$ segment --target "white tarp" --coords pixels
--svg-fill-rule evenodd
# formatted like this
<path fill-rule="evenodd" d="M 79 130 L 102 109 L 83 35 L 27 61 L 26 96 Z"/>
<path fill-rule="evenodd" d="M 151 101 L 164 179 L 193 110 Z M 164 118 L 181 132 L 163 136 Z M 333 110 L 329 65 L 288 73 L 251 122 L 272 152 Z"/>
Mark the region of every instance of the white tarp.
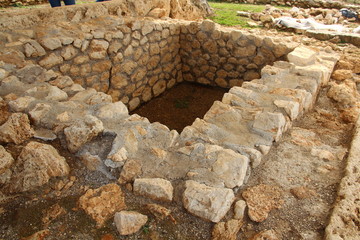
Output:
<path fill-rule="evenodd" d="M 327 25 L 316 22 L 315 20 L 310 18 L 308 19 L 297 19 L 289 17 L 279 17 L 281 18 L 276 18 L 274 21 L 276 26 L 284 26 L 288 28 L 293 28 L 307 30 L 329 30 L 339 32 L 343 32 L 348 31 L 348 29 L 341 25 Z"/>

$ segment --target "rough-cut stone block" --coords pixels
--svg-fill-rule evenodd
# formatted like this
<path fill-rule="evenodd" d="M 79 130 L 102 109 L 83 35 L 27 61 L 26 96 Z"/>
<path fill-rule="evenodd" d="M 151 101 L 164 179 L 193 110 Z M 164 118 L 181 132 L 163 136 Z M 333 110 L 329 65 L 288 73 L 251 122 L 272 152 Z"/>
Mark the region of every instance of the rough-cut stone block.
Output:
<path fill-rule="evenodd" d="M 213 222 L 219 222 L 225 215 L 229 210 L 235 198 L 233 191 L 231 189 L 221 188 L 217 188 L 209 187 L 203 184 L 200 184 L 194 181 L 188 180 L 190 181 L 186 181 L 186 188 L 183 195 L 183 203 L 185 208 L 191 213 L 197 216 Z"/>
<path fill-rule="evenodd" d="M 315 63 L 317 53 L 311 49 L 306 47 L 296 47 L 294 51 L 290 52 L 287 57 L 289 61 L 290 62 L 296 64 L 294 65 L 303 66 L 309 65 Z"/>
<path fill-rule="evenodd" d="M 50 145 L 40 143 L 36 142 L 30 142 L 24 147 L 17 160 L 14 172 L 12 179 L 12 183 L 13 183 L 10 187 L 12 192 L 33 190 L 38 187 L 41 186 L 49 181 L 51 177 L 64 176 L 69 174 L 70 169 L 64 157 L 60 156 L 56 149 Z"/>
<path fill-rule="evenodd" d="M 284 116 L 280 113 L 261 112 L 256 115 L 254 120 L 253 127 L 254 129 L 260 131 L 260 135 L 263 132 L 270 135 L 273 139 L 273 140 L 278 141 L 281 136 L 283 131 L 286 124 L 286 121 Z"/>
<path fill-rule="evenodd" d="M 0 146 L 0 175 L 4 173 L 14 162 L 14 160 L 11 154 L 7 152 L 5 148 L 1 145 Z"/>
<path fill-rule="evenodd" d="M 100 120 L 93 116 L 89 115 L 88 115 L 82 120 L 80 120 L 73 125 L 64 129 L 64 133 L 66 138 L 67 144 L 69 151 L 73 153 L 77 151 L 86 143 L 91 140 L 104 130 L 104 128 L 103 124 Z"/>
<path fill-rule="evenodd" d="M 166 179 L 154 178 L 145 178 L 141 179 L 135 179 L 133 189 L 134 187 L 134 192 L 141 195 L 144 195 L 156 200 L 171 201 L 172 201 L 173 195 L 173 187 L 170 181 L 164 180 Z"/>
<path fill-rule="evenodd" d="M 115 224 L 117 229 L 121 236 L 122 235 L 129 235 L 135 233 L 139 231 L 143 225 L 145 225 L 148 219 L 149 218 L 145 215 L 141 214 L 137 212 L 131 211 L 122 211 L 116 213 L 114 219 Z"/>

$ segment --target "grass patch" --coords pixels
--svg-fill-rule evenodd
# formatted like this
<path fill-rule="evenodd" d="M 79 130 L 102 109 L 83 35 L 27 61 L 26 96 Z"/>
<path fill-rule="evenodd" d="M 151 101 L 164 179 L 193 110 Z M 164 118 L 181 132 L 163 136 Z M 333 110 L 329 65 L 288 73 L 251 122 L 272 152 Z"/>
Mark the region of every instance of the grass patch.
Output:
<path fill-rule="evenodd" d="M 253 28 L 246 23 L 252 20 L 251 19 L 244 17 L 237 16 L 237 11 L 256 12 L 261 12 L 265 9 L 265 5 L 240 4 L 230 3 L 219 2 L 209 1 L 209 5 L 213 8 L 214 14 L 214 15 L 208 18 L 219 24 L 227 26 L 235 26 L 245 28 Z M 280 8 L 290 8 L 288 7 L 277 7 Z"/>

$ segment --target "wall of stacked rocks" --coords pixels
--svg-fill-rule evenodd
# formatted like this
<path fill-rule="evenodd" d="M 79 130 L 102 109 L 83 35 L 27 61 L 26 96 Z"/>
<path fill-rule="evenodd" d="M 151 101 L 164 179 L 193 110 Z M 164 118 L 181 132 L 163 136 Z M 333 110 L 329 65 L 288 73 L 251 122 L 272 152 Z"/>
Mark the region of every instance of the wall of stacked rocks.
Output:
<path fill-rule="evenodd" d="M 305 8 L 309 8 L 313 7 L 320 8 L 334 8 L 339 9 L 347 7 L 355 8 L 359 9 L 359 7 L 350 4 L 345 2 L 339 1 L 317 0 L 223 0 L 223 2 L 243 3 L 256 4 L 267 4 L 276 5 L 293 6 Z"/>
<path fill-rule="evenodd" d="M 107 93 L 116 101 L 120 100 L 128 106 L 131 110 L 159 95 L 176 84 L 183 81 L 197 82 L 202 84 L 227 88 L 234 86 L 240 86 L 243 80 L 259 79 L 261 68 L 278 60 L 283 60 L 286 55 L 295 48 L 296 44 L 275 39 L 237 30 L 227 30 L 208 20 L 201 22 L 193 22 L 176 20 L 168 21 L 159 20 L 155 21 L 127 19 L 114 18 L 97 20 L 79 24 L 76 29 L 69 31 L 68 26 L 58 26 L 53 29 L 38 27 L 33 29 L 17 30 L 15 34 L 8 33 L 14 40 L 5 46 L 20 49 L 28 60 L 32 61 L 44 68 L 68 76 L 76 83 L 84 87 Z M 102 22 L 100 26 L 96 21 Z"/>

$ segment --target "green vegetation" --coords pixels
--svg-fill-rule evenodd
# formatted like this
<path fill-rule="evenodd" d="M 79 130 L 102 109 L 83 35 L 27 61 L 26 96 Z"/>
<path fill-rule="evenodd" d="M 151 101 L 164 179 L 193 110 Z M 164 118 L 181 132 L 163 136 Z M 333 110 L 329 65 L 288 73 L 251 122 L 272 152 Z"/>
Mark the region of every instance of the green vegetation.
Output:
<path fill-rule="evenodd" d="M 238 26 L 244 28 L 253 28 L 246 23 L 250 21 L 250 19 L 249 18 L 237 16 L 237 11 L 256 12 L 261 12 L 265 9 L 265 5 L 238 4 L 232 3 L 228 3 L 212 1 L 209 1 L 209 5 L 213 8 L 214 12 L 214 15 L 209 17 L 209 19 L 213 20 L 213 21 L 222 25 L 229 26 Z M 277 7 L 280 8 L 285 8 L 283 7 Z"/>

